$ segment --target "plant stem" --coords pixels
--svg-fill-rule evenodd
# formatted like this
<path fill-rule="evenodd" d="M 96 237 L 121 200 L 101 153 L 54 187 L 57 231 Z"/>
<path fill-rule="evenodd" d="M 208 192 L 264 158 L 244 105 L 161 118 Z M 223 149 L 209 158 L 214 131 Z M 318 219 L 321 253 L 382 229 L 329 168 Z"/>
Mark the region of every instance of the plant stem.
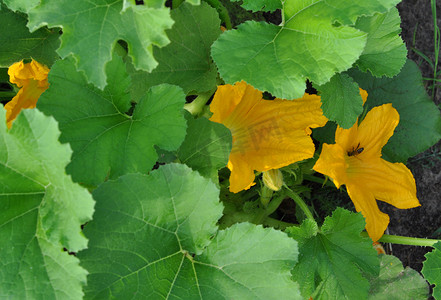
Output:
<path fill-rule="evenodd" d="M 434 244 L 441 241 L 441 240 L 432 239 L 418 238 L 403 236 L 391 235 L 385 234 L 380 238 L 379 242 L 388 243 L 407 245 L 420 246 L 426 246 L 433 247 Z M 361 235 L 365 237 L 369 237 L 367 232 L 362 232 Z"/>
<path fill-rule="evenodd" d="M 17 93 L 13 91 L 0 91 L 0 97 L 10 98 L 14 97 Z"/>
<path fill-rule="evenodd" d="M 319 183 L 323 185 L 327 185 L 331 187 L 335 187 L 335 186 L 332 182 L 332 181 L 327 180 L 317 177 L 313 175 L 305 174 L 303 174 L 303 179 L 307 180 L 308 181 Z"/>
<path fill-rule="evenodd" d="M 440 38 L 440 30 L 438 26 L 437 25 L 437 19 L 436 4 L 436 0 L 431 0 L 431 7 L 433 20 L 434 30 L 434 54 L 435 58 L 434 65 L 433 73 L 434 71 L 433 79 L 432 94 L 432 98 L 434 98 L 436 79 L 438 74 L 437 73 L 438 60 L 439 56 Z"/>
<path fill-rule="evenodd" d="M 268 218 L 265 218 L 262 224 L 263 225 L 275 228 L 280 230 L 284 230 L 285 228 L 294 226 L 298 226 L 298 225 L 282 221 L 270 217 L 266 217 Z"/>
<path fill-rule="evenodd" d="M 198 115 L 202 112 L 204 107 L 210 98 L 213 93 L 211 90 L 210 92 L 204 93 L 199 94 L 191 103 L 188 103 L 184 105 L 184 109 L 188 111 L 193 115 L 197 116 Z"/>
<path fill-rule="evenodd" d="M 311 212 L 306 204 L 300 196 L 296 193 L 286 186 L 285 187 L 287 190 L 287 195 L 294 200 L 294 201 L 302 210 L 308 219 L 315 221 L 315 220 Z"/>
<path fill-rule="evenodd" d="M 262 185 L 260 198 L 261 202 L 266 209 L 272 197 L 273 193 L 273 191 L 266 186 L 264 185 Z"/>

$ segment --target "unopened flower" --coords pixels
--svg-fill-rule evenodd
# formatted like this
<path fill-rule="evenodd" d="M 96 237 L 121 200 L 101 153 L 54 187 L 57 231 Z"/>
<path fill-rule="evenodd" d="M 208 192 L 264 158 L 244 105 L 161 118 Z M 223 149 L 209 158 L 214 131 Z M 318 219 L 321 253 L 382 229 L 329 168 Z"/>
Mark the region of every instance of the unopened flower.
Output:
<path fill-rule="evenodd" d="M 219 86 L 210 107 L 213 114 L 209 120 L 224 124 L 231 131 L 233 138 L 233 146 L 229 158 L 228 167 L 231 171 L 230 182 L 230 192 L 237 192 L 250 188 L 254 183 L 254 170 L 263 172 L 273 169 L 277 169 L 313 156 L 315 148 L 310 136 L 312 128 L 324 126 L 328 120 L 322 115 L 320 96 L 305 94 L 302 98 L 289 101 L 280 99 L 266 100 L 262 99 L 262 93 L 244 82 L 240 82 L 233 85 L 227 85 Z"/>
<path fill-rule="evenodd" d="M 6 119 L 8 128 L 11 128 L 13 122 L 22 109 L 35 107 L 38 99 L 43 92 L 48 88 L 49 84 L 47 79 L 49 71 L 47 67 L 33 60 L 29 63 L 23 63 L 23 61 L 15 63 L 9 67 L 8 74 L 10 78 L 10 82 L 21 88 L 15 97 L 5 105 L 6 112 Z"/>
<path fill-rule="evenodd" d="M 313 169 L 330 177 L 338 188 L 344 184 L 351 199 L 357 211 L 361 212 L 366 220 L 366 230 L 374 242 L 380 239 L 389 224 L 389 216 L 379 210 L 376 200 L 383 201 L 401 209 L 405 209 L 420 206 L 419 202 L 416 196 L 416 186 L 412 173 L 403 163 L 391 163 L 381 158 L 381 152 L 382 148 L 393 134 L 395 128 L 399 122 L 399 113 L 389 104 L 385 104 L 371 110 L 360 124 L 356 122 L 352 128 L 348 129 L 337 128 L 335 136 L 335 145 L 324 144 L 321 154 Z"/>

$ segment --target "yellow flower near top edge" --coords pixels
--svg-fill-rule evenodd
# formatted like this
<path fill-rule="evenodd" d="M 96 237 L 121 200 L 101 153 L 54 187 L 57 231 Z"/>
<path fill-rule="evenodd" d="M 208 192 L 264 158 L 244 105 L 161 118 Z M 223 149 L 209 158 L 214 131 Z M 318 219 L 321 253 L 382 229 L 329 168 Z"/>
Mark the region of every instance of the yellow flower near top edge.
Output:
<path fill-rule="evenodd" d="M 366 220 L 366 230 L 374 242 L 380 239 L 389 224 L 389 216 L 379 210 L 376 200 L 388 203 L 400 209 L 414 208 L 421 205 L 416 196 L 416 186 L 412 173 L 403 163 L 391 163 L 381 158 L 381 150 L 393 134 L 395 128 L 399 122 L 399 113 L 389 104 L 385 104 L 371 110 L 360 124 L 356 122 L 352 128 L 348 129 L 337 128 L 335 136 L 335 145 L 324 144 L 321 154 L 313 169 L 332 178 L 337 188 L 345 184 L 349 195 L 357 211 L 361 212 Z"/>
<path fill-rule="evenodd" d="M 254 183 L 255 176 L 254 171 L 267 171 L 273 169 L 277 169 L 313 156 L 315 148 L 310 136 L 312 128 L 324 126 L 328 119 L 322 115 L 320 96 L 305 94 L 302 98 L 293 100 L 263 100 L 261 92 L 244 82 L 240 82 L 233 85 L 227 85 L 219 86 L 210 107 L 213 114 L 210 120 L 215 122 L 224 124 L 231 131 L 233 138 L 233 146 L 229 158 L 228 167 L 231 171 L 230 182 L 230 191 L 235 193 L 251 187 Z"/>
<path fill-rule="evenodd" d="M 33 60 L 29 63 L 23 63 L 23 61 L 15 63 L 9 67 L 8 72 L 10 78 L 10 82 L 21 88 L 15 97 L 5 105 L 6 112 L 6 119 L 8 128 L 11 128 L 13 122 L 22 109 L 35 107 L 38 99 L 43 92 L 50 86 L 47 79 L 49 71 L 47 67 Z"/>

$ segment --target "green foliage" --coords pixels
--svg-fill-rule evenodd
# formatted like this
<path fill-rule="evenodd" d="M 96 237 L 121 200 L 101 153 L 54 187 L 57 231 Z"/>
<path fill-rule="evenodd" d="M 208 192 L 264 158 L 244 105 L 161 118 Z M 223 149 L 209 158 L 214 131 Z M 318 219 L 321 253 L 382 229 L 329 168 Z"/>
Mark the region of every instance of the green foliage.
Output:
<path fill-rule="evenodd" d="M 441 271 L 440 273 L 441 265 L 441 242 L 439 242 L 434 245 L 434 249 L 432 252 L 425 254 L 426 260 L 423 264 L 423 268 L 421 272 L 424 276 L 430 283 L 435 285 L 433 292 L 433 296 L 437 299 L 441 299 Z"/>
<path fill-rule="evenodd" d="M 127 114 L 131 106 L 128 90 L 130 85 L 130 78 L 125 72 L 125 66 L 120 57 L 115 55 L 113 59 L 107 66 L 108 86 L 102 91 L 87 83 L 86 79 L 82 73 L 77 72 L 72 59 L 58 61 L 51 70 L 49 77 L 51 84 L 50 90 L 44 93 L 38 102 L 38 107 L 46 114 L 53 115 L 59 123 L 61 134 L 60 141 L 70 143 L 73 150 L 73 154 L 71 162 L 67 168 L 68 173 L 72 175 L 74 181 L 93 186 L 97 186 L 107 178 L 114 179 L 126 173 L 138 172 L 145 173 L 149 172 L 157 160 L 157 154 L 154 147 L 156 145 L 166 150 L 176 150 L 184 140 L 186 129 L 186 122 L 181 112 L 185 101 L 185 96 L 180 88 L 166 84 L 152 87 L 138 102 L 131 116 Z"/>
<path fill-rule="evenodd" d="M 21 113 L 10 131 L 6 128 L 5 110 L 1 106 L 0 121 L 0 212 L 0 259 L 2 267 L 0 273 L 0 297 L 11 299 L 82 299 L 82 287 L 86 282 L 86 270 L 80 267 L 78 259 L 61 250 L 66 247 L 69 251 L 77 251 L 87 247 L 87 239 L 82 235 L 80 225 L 92 219 L 94 202 L 87 190 L 72 182 L 71 178 L 65 174 L 64 168 L 69 161 L 72 152 L 69 146 L 58 142 L 59 131 L 53 118 L 47 117 L 37 110 L 27 110 Z"/>
<path fill-rule="evenodd" d="M 380 255 L 380 271 L 379 276 L 370 279 L 371 288 L 370 290 L 368 299 L 376 300 L 405 299 L 427 299 L 428 295 L 428 287 L 427 283 L 418 272 L 408 267 L 404 269 L 402 264 L 399 259 L 391 255 Z"/>
<path fill-rule="evenodd" d="M 242 2 L 241 6 L 246 9 L 254 12 L 261 11 L 266 11 L 270 12 L 274 11 L 278 9 L 282 9 L 282 4 L 281 0 L 232 0 L 232 2 L 237 2 L 242 1 Z"/>
<path fill-rule="evenodd" d="M 321 93 L 322 107 L 323 113 L 329 120 L 334 121 L 341 127 L 347 129 L 352 127 L 363 110 L 363 103 L 357 83 L 355 83 L 351 77 L 344 73 L 334 75 L 329 82 L 319 87 Z"/>
<path fill-rule="evenodd" d="M 191 116 L 188 120 L 188 125 L 186 138 L 177 152 L 177 156 L 181 162 L 186 164 L 195 170 L 199 171 L 202 176 L 215 178 L 217 176 L 217 170 L 227 165 L 228 160 L 232 145 L 232 138 L 230 130 L 221 124 L 212 122 L 205 118 L 193 119 Z"/>
<path fill-rule="evenodd" d="M 378 14 L 368 17 L 360 17 L 357 21 L 355 26 L 356 28 L 368 33 L 367 43 L 365 49 L 356 63 L 359 69 L 365 72 L 369 70 L 374 76 L 379 77 L 383 76 L 392 77 L 398 74 L 406 61 L 407 50 L 401 38 L 398 34 L 401 32 L 400 23 L 400 17 L 397 9 L 393 8 L 386 13 Z"/>
<path fill-rule="evenodd" d="M 6 128 L 4 109 L 0 113 L 0 299 L 19 299 L 214 299 L 426 299 L 427 283 L 415 270 L 404 268 L 394 256 L 377 256 L 370 239 L 360 236 L 365 226 L 362 215 L 349 212 L 341 207 L 354 207 L 343 188 L 333 194 L 324 187 L 323 179 L 312 174 L 321 144 L 310 159 L 283 167 L 284 187 L 274 192 L 264 185 L 260 172 L 256 173 L 255 186 L 236 194 L 228 192 L 230 169 L 248 167 L 247 163 L 227 165 L 233 142 L 249 131 L 235 126 L 241 121 L 226 117 L 225 125 L 208 121 L 210 101 L 218 84 L 244 80 L 265 93 L 265 101 L 271 101 L 272 96 L 288 99 L 303 97 L 307 79 L 321 96 L 323 113 L 330 121 L 325 127 L 313 129 L 313 137 L 321 143 L 334 143 L 335 126 L 349 128 L 370 109 L 390 101 L 400 114 L 400 124 L 382 153 L 390 161 L 403 161 L 435 144 L 441 137 L 441 118 L 438 110 L 425 93 L 417 66 L 411 62 L 405 63 L 406 50 L 400 37 L 400 17 L 395 6 L 400 0 L 240 0 L 172 1 L 173 10 L 165 6 L 165 0 L 76 0 L 0 0 L 0 100 L 9 101 L 19 89 L 8 82 L 8 66 L 17 61 L 32 58 L 50 67 L 49 87 L 39 98 L 36 109 L 22 111 L 10 130 Z M 440 299 L 440 242 L 427 257 L 422 273 L 435 287 L 434 296 Z M 232 107 L 218 105 L 224 118 L 234 109 L 247 109 L 248 96 L 235 95 Z M 20 91 L 21 96 L 36 94 L 37 81 L 30 78 Z M 283 16 L 280 26 L 263 22 L 271 12 L 280 9 Z M 221 32 L 220 23 L 231 29 L 227 8 L 237 29 Z M 363 110 L 359 86 L 370 94 Z M 271 149 L 262 149 L 270 156 L 281 155 Z M 194 102 L 185 104 L 188 95 L 196 95 Z"/>
<path fill-rule="evenodd" d="M 304 0 L 300 1 L 288 0 L 284 4 L 283 13 L 285 22 L 282 27 L 266 23 L 248 22 L 241 25 L 235 30 L 226 32 L 212 45 L 212 55 L 218 67 L 221 77 L 228 83 L 244 80 L 259 90 L 268 91 L 276 97 L 290 99 L 302 97 L 305 89 L 305 82 L 307 78 L 319 85 L 326 83 L 337 72 L 341 72 L 350 68 L 363 52 L 367 41 L 367 34 L 350 26 L 356 22 L 358 16 L 385 12 L 397 4 L 397 0 L 383 1 L 364 1 L 360 0 L 348 2 L 339 0 L 329 1 L 318 0 L 312 1 Z"/>
<path fill-rule="evenodd" d="M 365 224 L 361 214 L 357 214 L 338 208 L 331 217 L 327 217 L 319 231 L 313 221 L 307 220 L 299 227 L 292 227 L 287 229 L 288 233 L 299 243 L 299 262 L 294 268 L 292 272 L 294 280 L 299 283 L 303 297 L 317 299 L 366 299 L 369 289 L 369 281 L 362 276 L 362 272 L 375 277 L 379 272 L 379 264 L 376 252 L 373 248 L 371 239 L 360 237 L 360 233 L 364 228 Z"/>
<path fill-rule="evenodd" d="M 8 30 L 4 30 L 0 36 L 0 45 L 2 45 L 0 52 L 0 67 L 8 67 L 14 63 L 24 59 L 32 58 L 50 67 L 58 57 L 55 51 L 60 45 L 58 29 L 54 29 L 50 30 L 46 28 L 42 28 L 32 33 L 31 34 L 26 26 L 27 19 L 26 16 L 20 13 L 15 13 L 8 9 L 0 3 L 1 7 L 0 14 L 0 28 L 8 28 Z"/>
<path fill-rule="evenodd" d="M 153 49 L 154 56 L 159 64 L 151 73 L 143 71 L 136 71 L 132 65 L 129 65 L 133 83 L 131 90 L 134 99 L 138 99 L 152 86 L 163 83 L 168 83 L 180 86 L 187 95 L 190 92 L 204 92 L 216 89 L 216 84 L 217 70 L 210 57 L 210 48 L 212 44 L 218 37 L 220 33 L 220 21 L 217 12 L 207 4 L 203 3 L 199 6 L 192 6 L 183 2 L 177 9 L 171 11 L 171 16 L 175 23 L 171 29 L 166 31 L 171 43 L 165 47 L 161 48 L 155 46 Z"/>
<path fill-rule="evenodd" d="M 407 61 L 400 73 L 396 76 L 392 78 L 376 78 L 369 74 L 354 70 L 348 72 L 360 86 L 368 92 L 368 99 L 365 105 L 371 108 L 387 103 L 392 103 L 393 107 L 396 108 L 400 116 L 400 122 L 394 134 L 382 151 L 384 158 L 390 161 L 395 161 L 404 162 L 409 158 L 425 150 L 437 142 L 441 137 L 441 119 L 439 110 L 427 95 L 422 83 L 421 72 L 413 61 Z"/>
<path fill-rule="evenodd" d="M 129 174 L 101 185 L 94 193 L 97 204 L 94 220 L 86 226 L 85 233 L 90 239 L 89 248 L 78 255 L 83 265 L 90 273 L 86 290 L 86 297 L 105 298 L 143 297 L 149 299 L 177 298 L 186 299 L 281 299 L 298 299 L 299 294 L 295 283 L 291 281 L 289 271 L 294 265 L 297 259 L 297 243 L 281 232 L 248 224 L 240 224 L 218 233 L 216 223 L 222 213 L 223 206 L 219 203 L 219 190 L 214 183 L 183 165 L 169 164 L 151 172 L 148 176 L 137 174 Z"/>
<path fill-rule="evenodd" d="M 117 40 L 125 40 L 129 46 L 129 53 L 136 68 L 149 71 L 153 70 L 158 64 L 153 57 L 152 45 L 162 47 L 169 43 L 165 30 L 171 28 L 173 21 L 170 16 L 168 8 L 163 7 L 163 1 L 146 1 L 146 5 L 137 5 L 127 0 L 120 0 L 116 1 L 106 0 L 101 3 L 83 0 L 74 1 L 66 0 L 48 0 L 42 2 L 36 7 L 29 10 L 29 20 L 28 27 L 33 31 L 45 25 L 52 27 L 61 27 L 63 31 L 61 47 L 57 51 L 60 56 L 64 58 L 72 54 L 75 58 L 78 69 L 85 72 L 87 80 L 103 90 L 106 83 L 105 65 L 111 60 L 113 47 Z"/>

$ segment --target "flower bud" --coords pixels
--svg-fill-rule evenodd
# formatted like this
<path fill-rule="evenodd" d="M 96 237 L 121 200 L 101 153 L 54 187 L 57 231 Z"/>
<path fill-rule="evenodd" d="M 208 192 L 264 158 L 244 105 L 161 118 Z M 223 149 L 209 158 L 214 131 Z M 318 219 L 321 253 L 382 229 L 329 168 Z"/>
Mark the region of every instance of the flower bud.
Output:
<path fill-rule="evenodd" d="M 271 170 L 263 172 L 263 181 L 265 185 L 265 186 L 274 191 L 276 191 L 280 190 L 283 184 L 283 177 L 282 172 L 278 169 L 271 169 Z"/>

